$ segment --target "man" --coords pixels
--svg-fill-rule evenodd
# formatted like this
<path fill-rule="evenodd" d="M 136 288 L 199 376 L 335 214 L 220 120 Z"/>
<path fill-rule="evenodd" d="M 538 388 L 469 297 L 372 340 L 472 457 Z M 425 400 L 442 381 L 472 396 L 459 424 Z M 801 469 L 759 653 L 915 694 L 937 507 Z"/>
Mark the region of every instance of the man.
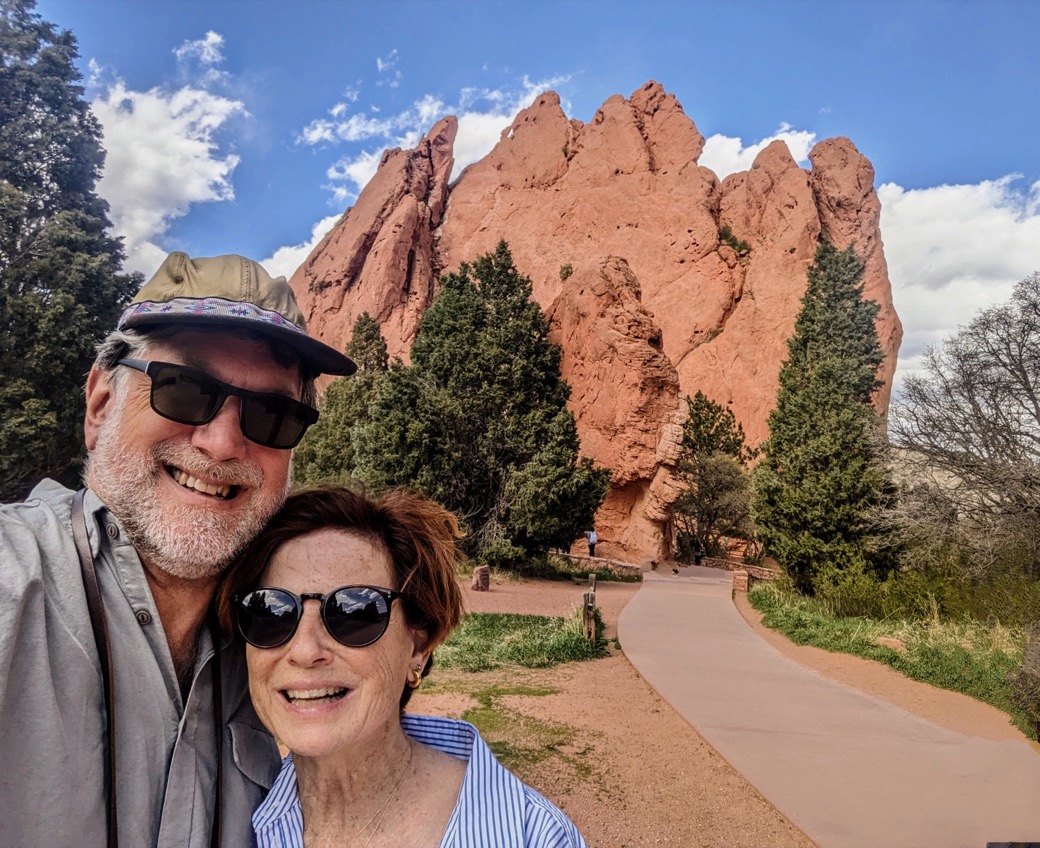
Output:
<path fill-rule="evenodd" d="M 353 374 L 353 362 L 310 336 L 285 278 L 272 279 L 256 262 L 237 256 L 194 259 L 174 252 L 141 291 L 100 348 L 86 383 L 87 490 L 81 509 L 88 549 L 79 557 L 74 536 L 74 493 L 49 480 L 38 485 L 27 502 L 0 507 L 0 838 L 0 846 L 103 846 L 109 837 L 106 819 L 115 789 L 119 845 L 210 848 L 220 785 L 221 839 L 226 846 L 252 845 L 251 813 L 277 774 L 278 750 L 252 711 L 241 657 L 226 649 L 216 654 L 207 614 L 221 571 L 282 504 L 289 485 L 290 449 L 316 419 L 314 378 L 318 373 Z M 95 635 L 81 563 L 96 570 L 106 634 Z M 111 709 L 106 709 L 103 644 L 108 641 L 111 660 Z M 114 731 L 114 785 L 109 762 L 110 726 Z"/>

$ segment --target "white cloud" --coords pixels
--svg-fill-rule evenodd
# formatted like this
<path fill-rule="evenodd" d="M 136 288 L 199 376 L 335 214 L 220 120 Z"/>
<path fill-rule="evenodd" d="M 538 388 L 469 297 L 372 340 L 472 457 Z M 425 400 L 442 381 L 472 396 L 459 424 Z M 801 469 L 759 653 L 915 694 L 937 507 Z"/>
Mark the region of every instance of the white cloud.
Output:
<path fill-rule="evenodd" d="M 793 158 L 803 166 L 808 164 L 808 154 L 815 142 L 815 134 L 811 132 L 795 130 L 788 123 L 782 123 L 774 134 L 745 147 L 741 138 L 715 134 L 707 139 L 698 163 L 714 171 L 720 180 L 733 173 L 749 170 L 754 160 L 761 151 L 775 140 L 781 140 L 786 143 Z"/>
<path fill-rule="evenodd" d="M 352 202 L 375 173 L 384 149 L 396 147 L 411 148 L 438 120 L 453 113 L 459 120 L 459 130 L 454 149 L 455 163 L 453 178 L 465 167 L 486 155 L 499 140 L 503 129 L 510 124 L 520 110 L 531 105 L 538 95 L 569 81 L 569 75 L 534 81 L 525 75 L 513 90 L 462 88 L 454 105 L 432 94 L 425 94 L 414 101 L 410 107 L 393 115 L 377 118 L 360 114 L 348 115 L 344 103 L 338 103 L 329 110 L 328 116 L 311 121 L 297 137 L 297 144 L 316 145 L 347 144 L 377 139 L 382 142 L 378 148 L 354 151 L 340 157 L 327 171 L 328 183 L 323 187 L 330 191 L 332 202 L 342 205 Z M 387 60 L 377 60 L 381 69 L 390 69 L 397 58 L 395 50 Z M 374 105 L 369 112 L 379 113 Z"/>
<path fill-rule="evenodd" d="M 273 255 L 259 263 L 273 276 L 281 275 L 290 278 L 303 263 L 320 241 L 334 226 L 338 221 L 341 215 L 332 215 L 321 220 L 312 228 L 311 237 L 309 241 L 297 245 L 282 247 L 275 251 Z"/>
<path fill-rule="evenodd" d="M 384 77 L 375 82 L 377 87 L 383 87 L 398 88 L 403 78 L 401 71 L 397 67 L 399 60 L 398 49 L 393 49 L 385 59 L 377 57 L 376 62 L 378 73 Z"/>
<path fill-rule="evenodd" d="M 358 114 L 339 120 L 318 119 L 308 124 L 297 138 L 297 142 L 309 145 L 326 144 L 337 141 L 352 142 L 388 136 L 395 128 L 395 121 L 368 117 Z M 338 104 L 328 113 L 334 118 L 343 118 L 344 110 L 338 109 L 344 104 Z"/>
<path fill-rule="evenodd" d="M 391 69 L 396 66 L 399 60 L 398 50 L 396 48 L 391 50 L 390 54 L 385 58 L 377 57 L 376 62 L 377 66 L 377 70 L 381 73 Z"/>
<path fill-rule="evenodd" d="M 364 151 L 359 154 L 341 159 L 329 167 L 326 173 L 329 182 L 322 187 L 332 192 L 334 201 L 341 205 L 349 204 L 358 196 L 351 186 L 356 186 L 358 191 L 368 182 L 375 173 L 382 155 L 382 151 Z"/>
<path fill-rule="evenodd" d="M 224 37 L 213 31 L 208 31 L 203 39 L 192 41 L 187 41 L 173 51 L 179 61 L 193 59 L 205 65 L 211 65 L 220 64 L 223 60 L 222 50 L 224 43 Z"/>
<path fill-rule="evenodd" d="M 1040 267 L 1040 181 L 1026 188 L 1017 187 L 1022 178 L 1012 175 L 971 185 L 946 185 L 909 191 L 889 182 L 877 189 L 882 205 L 881 226 L 896 309 L 906 331 L 898 362 L 896 385 L 920 367 L 921 357 L 927 348 L 952 335 L 982 308 L 1008 300 L 1014 284 Z"/>
<path fill-rule="evenodd" d="M 91 107 L 102 125 L 107 156 L 104 174 L 98 186 L 99 193 L 109 202 L 114 230 L 125 238 L 128 270 L 154 271 L 165 252 L 156 242 L 175 218 L 186 215 L 193 203 L 233 199 L 234 193 L 231 177 L 240 157 L 221 150 L 215 136 L 232 117 L 246 114 L 243 103 L 190 86 L 171 91 L 157 88 L 142 92 L 130 90 L 118 79 L 104 88 L 94 99 Z"/>
<path fill-rule="evenodd" d="M 240 157 L 222 145 L 220 137 L 234 120 L 249 116 L 241 100 L 216 93 L 230 82 L 229 75 L 215 67 L 223 61 L 224 37 L 210 30 L 202 39 L 186 42 L 174 50 L 180 86 L 157 86 L 146 91 L 132 90 L 111 70 L 89 61 L 89 85 L 92 110 L 102 125 L 106 164 L 97 192 L 109 202 L 114 231 L 124 239 L 127 256 L 126 269 L 151 274 L 168 252 L 159 242 L 173 220 L 189 213 L 192 204 L 234 199 L 232 176 Z"/>

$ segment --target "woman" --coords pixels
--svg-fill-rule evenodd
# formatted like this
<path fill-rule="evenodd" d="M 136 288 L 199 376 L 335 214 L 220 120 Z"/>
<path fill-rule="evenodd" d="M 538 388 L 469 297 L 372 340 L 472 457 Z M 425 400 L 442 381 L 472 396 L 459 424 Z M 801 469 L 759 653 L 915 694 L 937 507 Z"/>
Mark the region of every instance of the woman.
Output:
<path fill-rule="evenodd" d="M 230 570 L 217 600 L 222 624 L 245 639 L 251 696 L 258 715 L 289 754 L 269 795 L 252 817 L 260 848 L 331 846 L 474 846 L 586 846 L 577 829 L 560 810 L 501 766 L 471 724 L 461 721 L 403 714 L 411 694 L 431 668 L 433 651 L 462 619 L 462 597 L 455 578 L 457 523 L 449 512 L 411 491 L 395 490 L 374 499 L 340 486 L 297 491 Z"/>

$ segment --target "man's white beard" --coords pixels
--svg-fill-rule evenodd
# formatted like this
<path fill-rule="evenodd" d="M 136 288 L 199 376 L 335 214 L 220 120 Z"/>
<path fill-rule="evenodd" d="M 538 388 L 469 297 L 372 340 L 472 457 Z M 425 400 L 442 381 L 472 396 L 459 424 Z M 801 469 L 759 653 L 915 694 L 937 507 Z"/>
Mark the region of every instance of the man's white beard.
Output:
<path fill-rule="evenodd" d="M 111 413 L 99 429 L 96 445 L 89 458 L 89 477 L 92 488 L 122 524 L 141 557 L 170 576 L 192 580 L 209 578 L 220 574 L 230 562 L 259 532 L 284 501 L 288 491 L 288 480 L 283 491 L 264 491 L 264 474 L 257 465 L 239 461 L 213 462 L 185 442 L 164 442 L 154 445 L 146 455 L 132 452 L 131 446 L 121 433 L 124 399 L 119 396 Z M 207 480 L 243 487 L 236 498 L 249 499 L 231 511 L 209 509 L 205 506 L 190 506 L 173 499 L 162 500 L 160 494 L 169 464 Z"/>

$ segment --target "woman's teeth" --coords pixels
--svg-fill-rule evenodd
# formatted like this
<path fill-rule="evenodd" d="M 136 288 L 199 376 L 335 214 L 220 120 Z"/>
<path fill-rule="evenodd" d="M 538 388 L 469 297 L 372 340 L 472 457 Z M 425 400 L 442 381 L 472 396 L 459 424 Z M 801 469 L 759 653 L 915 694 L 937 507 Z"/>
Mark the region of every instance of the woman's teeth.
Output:
<path fill-rule="evenodd" d="M 314 703 L 326 700 L 337 700 L 346 695 L 348 690 L 345 688 L 322 688 L 324 689 L 304 690 L 284 690 L 285 697 L 292 703 L 304 702 L 313 704 Z"/>

